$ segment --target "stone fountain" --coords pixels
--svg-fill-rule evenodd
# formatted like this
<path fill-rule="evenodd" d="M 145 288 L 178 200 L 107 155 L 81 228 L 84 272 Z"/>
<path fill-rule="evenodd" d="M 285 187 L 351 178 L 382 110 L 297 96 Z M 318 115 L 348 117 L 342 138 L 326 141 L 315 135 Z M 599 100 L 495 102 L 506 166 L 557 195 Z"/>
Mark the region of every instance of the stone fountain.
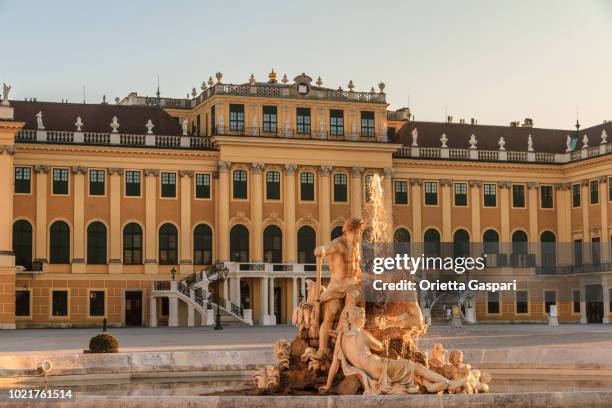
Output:
<path fill-rule="evenodd" d="M 427 328 L 414 292 L 399 299 L 385 292 L 377 292 L 372 289 L 372 274 L 367 271 L 367 266 L 373 256 L 392 256 L 393 247 L 376 244 L 392 242 L 389 200 L 385 201 L 380 175 L 373 175 L 368 186 L 369 199 L 365 211 L 365 220 L 354 218 L 347 220 L 343 227 L 343 235 L 315 249 L 317 264 L 316 281 L 306 280 L 307 295 L 294 312 L 293 321 L 297 328 L 297 335 L 291 342 L 281 339 L 275 343 L 275 364 L 263 367 L 254 375 L 259 394 L 301 394 L 330 393 L 344 395 L 412 394 L 419 393 L 487 393 L 490 376 L 479 372 L 463 362 L 463 353 L 459 350 L 446 351 L 441 344 L 435 344 L 430 353 L 418 350 L 418 337 L 426 333 Z M 330 279 L 325 286 L 322 282 L 322 266 L 325 258 L 329 267 Z M 392 280 L 398 276 L 386 276 Z M 367 242 L 361 243 L 364 235 Z"/>

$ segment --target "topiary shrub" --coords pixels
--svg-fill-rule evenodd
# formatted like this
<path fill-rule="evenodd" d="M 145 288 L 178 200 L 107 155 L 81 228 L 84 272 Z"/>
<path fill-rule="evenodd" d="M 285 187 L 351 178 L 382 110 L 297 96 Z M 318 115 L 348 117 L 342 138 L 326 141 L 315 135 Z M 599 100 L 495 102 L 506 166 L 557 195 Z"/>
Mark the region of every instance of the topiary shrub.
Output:
<path fill-rule="evenodd" d="M 104 332 L 91 338 L 89 345 L 89 351 L 92 353 L 117 353 L 119 348 L 119 342 L 114 336 L 109 333 Z"/>

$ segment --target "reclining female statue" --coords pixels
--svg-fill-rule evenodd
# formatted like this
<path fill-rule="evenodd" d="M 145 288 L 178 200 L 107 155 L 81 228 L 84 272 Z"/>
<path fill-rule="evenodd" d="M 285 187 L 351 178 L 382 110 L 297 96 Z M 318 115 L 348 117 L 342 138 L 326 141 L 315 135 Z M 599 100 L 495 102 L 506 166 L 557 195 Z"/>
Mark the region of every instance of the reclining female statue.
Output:
<path fill-rule="evenodd" d="M 365 312 L 363 308 L 353 306 L 347 309 L 341 318 L 348 320 L 348 324 L 344 325 L 344 329 L 338 334 L 333 355 L 333 359 L 329 371 L 326 385 L 320 388 L 320 392 L 327 392 L 333 385 L 334 379 L 340 366 L 345 376 L 357 375 L 364 389 L 364 395 L 381 394 L 406 394 L 419 392 L 419 384 L 423 385 L 429 393 L 433 393 L 462 386 L 464 382 L 460 380 L 452 381 L 428 369 L 421 364 L 405 359 L 392 359 L 381 357 L 372 353 L 372 350 L 378 351 L 382 350 L 382 343 L 363 329 L 365 322 Z"/>

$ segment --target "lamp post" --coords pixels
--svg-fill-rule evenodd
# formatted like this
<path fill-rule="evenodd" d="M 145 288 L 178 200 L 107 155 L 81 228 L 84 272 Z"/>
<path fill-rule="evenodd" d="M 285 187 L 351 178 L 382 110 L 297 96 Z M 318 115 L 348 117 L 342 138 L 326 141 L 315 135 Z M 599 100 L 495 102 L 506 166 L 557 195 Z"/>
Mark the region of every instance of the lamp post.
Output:
<path fill-rule="evenodd" d="M 214 330 L 223 330 L 222 323 L 221 325 L 220 306 L 219 283 L 227 278 L 228 270 L 224 263 L 218 263 L 213 266 L 212 272 L 217 271 L 217 278 L 215 282 L 215 292 L 217 309 L 216 312 L 216 319 Z"/>
<path fill-rule="evenodd" d="M 176 270 L 173 266 L 171 270 L 172 281 L 174 281 L 175 280 Z"/>

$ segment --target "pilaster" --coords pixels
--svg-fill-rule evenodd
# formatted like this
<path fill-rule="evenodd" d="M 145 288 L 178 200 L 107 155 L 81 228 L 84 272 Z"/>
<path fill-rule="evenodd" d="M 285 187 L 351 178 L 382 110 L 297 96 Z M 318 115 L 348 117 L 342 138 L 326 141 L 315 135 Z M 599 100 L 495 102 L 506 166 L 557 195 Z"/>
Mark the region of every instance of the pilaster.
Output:
<path fill-rule="evenodd" d="M 295 173 L 297 169 L 297 166 L 293 164 L 285 164 L 285 176 L 283 177 L 285 185 L 284 205 L 285 221 L 285 246 L 286 262 L 297 262 L 296 230 L 295 207 L 296 192 L 295 179 Z"/>
<path fill-rule="evenodd" d="M 109 180 L 110 212 L 110 237 L 109 241 L 110 245 L 109 264 L 109 273 L 122 273 L 122 263 L 121 244 L 122 240 L 121 233 L 121 198 L 122 194 L 121 189 L 121 178 L 124 172 L 122 168 L 108 168 Z"/>
<path fill-rule="evenodd" d="M 159 174 L 159 169 L 145 169 L 144 173 L 145 177 L 145 274 L 158 274 L 157 235 L 156 209 L 157 199 L 157 181 Z"/>
<path fill-rule="evenodd" d="M 73 225 L 72 254 L 72 263 L 71 267 L 72 273 L 85 273 L 86 269 L 85 264 L 86 260 L 85 245 L 85 221 L 84 217 L 85 203 L 85 184 L 87 172 L 87 168 L 79 166 L 73 166 L 71 170 L 73 177 L 73 208 L 74 214 Z"/>
<path fill-rule="evenodd" d="M 180 218 L 181 222 L 180 237 L 180 243 L 179 247 L 180 251 L 179 271 L 180 275 L 185 275 L 193 273 L 192 242 L 191 216 L 192 180 L 194 173 L 193 171 L 186 171 L 179 171 L 180 183 L 180 203 L 181 211 Z"/>
<path fill-rule="evenodd" d="M 319 197 L 319 228 L 318 241 L 322 243 L 330 241 L 330 228 L 331 206 L 331 186 L 330 177 L 333 167 L 330 165 L 322 165 L 320 171 L 320 182 L 319 184 L 320 188 Z"/>
<path fill-rule="evenodd" d="M 251 254 L 251 259 L 255 262 L 261 262 L 263 259 L 263 230 L 262 226 L 263 220 L 263 193 L 262 172 L 264 168 L 264 164 L 260 163 L 253 163 L 251 167 L 252 180 L 251 199 L 251 211 L 253 242 L 253 250 Z"/>

